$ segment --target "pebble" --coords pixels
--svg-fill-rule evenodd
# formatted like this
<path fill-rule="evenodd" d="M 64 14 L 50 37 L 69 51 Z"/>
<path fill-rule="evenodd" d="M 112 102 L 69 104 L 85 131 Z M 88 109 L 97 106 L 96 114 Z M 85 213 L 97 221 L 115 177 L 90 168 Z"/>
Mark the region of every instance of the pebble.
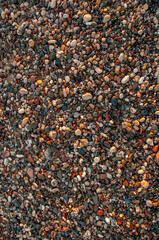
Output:
<path fill-rule="evenodd" d="M 96 164 L 100 162 L 100 157 L 95 157 L 94 160 L 95 165 Z"/>
<path fill-rule="evenodd" d="M 23 88 L 22 87 L 19 91 L 19 93 L 24 95 L 27 94 L 28 94 L 28 90 Z"/>
<path fill-rule="evenodd" d="M 18 113 L 21 114 L 22 114 L 26 111 L 25 110 L 24 108 L 20 109 L 19 109 Z"/>
<path fill-rule="evenodd" d="M 112 146 L 110 149 L 110 153 L 115 153 L 117 150 L 115 146 Z"/>
<path fill-rule="evenodd" d="M 82 99 L 86 101 L 90 100 L 91 98 L 92 100 L 92 94 L 90 93 L 86 93 L 82 95 Z"/>
<path fill-rule="evenodd" d="M 144 173 L 143 169 L 139 169 L 141 170 L 138 170 L 138 174 L 143 174 Z"/>
<path fill-rule="evenodd" d="M 31 48 L 33 48 L 35 44 L 33 39 L 30 39 L 28 43 Z"/>
<path fill-rule="evenodd" d="M 148 207 L 152 207 L 153 205 L 152 201 L 151 200 L 147 200 L 146 203 L 146 204 Z"/>
<path fill-rule="evenodd" d="M 99 74 L 103 73 L 102 72 L 102 68 L 101 70 L 98 66 L 96 69 L 95 67 L 95 71 Z"/>
<path fill-rule="evenodd" d="M 85 14 L 83 20 L 84 18 L 84 22 L 88 22 L 91 21 L 92 17 L 90 14 Z"/>
<path fill-rule="evenodd" d="M 156 220 L 158 216 L 158 175 L 159 155 L 158 120 L 159 112 L 158 103 L 159 93 L 158 40 L 158 17 L 159 11 L 157 0 L 147 1 L 103 1 L 99 0 L 91 1 L 64 0 L 24 1 L 11 0 L 1 1 L 0 12 L 1 23 L 0 36 L 0 141 L 1 152 L 0 176 L 1 231 L 4 239 L 112 239 L 157 239 L 158 226 Z"/>
<path fill-rule="evenodd" d="M 75 132 L 76 137 L 77 136 L 80 136 L 82 133 L 80 129 L 77 129 Z"/>
<path fill-rule="evenodd" d="M 87 139 L 81 139 L 80 142 L 80 146 L 82 147 L 87 146 L 89 142 L 88 141 Z"/>
<path fill-rule="evenodd" d="M 110 21 L 111 17 L 110 15 L 105 15 L 103 18 L 103 23 L 108 23 L 106 22 Z"/>
<path fill-rule="evenodd" d="M 129 80 L 130 78 L 131 77 L 127 75 L 127 76 L 124 77 L 121 81 L 122 84 L 126 84 Z"/>
<path fill-rule="evenodd" d="M 146 140 L 146 143 L 151 146 L 153 146 L 153 140 L 149 138 Z"/>
<path fill-rule="evenodd" d="M 131 127 L 131 123 L 127 122 L 122 122 L 122 127 L 125 128 Z"/>
<path fill-rule="evenodd" d="M 105 219 L 106 223 L 110 225 L 111 221 L 111 219 L 107 217 Z"/>
<path fill-rule="evenodd" d="M 77 42 L 78 41 L 74 40 L 71 42 L 71 46 L 74 47 L 76 46 Z"/>
<path fill-rule="evenodd" d="M 56 0 L 51 0 L 50 5 L 50 6 L 52 9 L 56 7 Z"/>
<path fill-rule="evenodd" d="M 142 180 L 141 182 L 141 186 L 146 189 L 149 187 L 149 183 L 145 180 Z"/>
<path fill-rule="evenodd" d="M 159 150 L 156 154 L 155 158 L 158 165 L 159 163 Z"/>

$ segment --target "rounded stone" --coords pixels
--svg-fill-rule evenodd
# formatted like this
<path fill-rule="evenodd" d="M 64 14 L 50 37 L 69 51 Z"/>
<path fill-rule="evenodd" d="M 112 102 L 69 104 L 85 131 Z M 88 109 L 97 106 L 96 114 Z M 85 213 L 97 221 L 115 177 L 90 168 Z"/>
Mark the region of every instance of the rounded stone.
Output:
<path fill-rule="evenodd" d="M 24 95 L 27 94 L 28 94 L 28 90 L 24 88 L 21 88 L 19 91 L 19 93 Z"/>
<path fill-rule="evenodd" d="M 25 111 L 23 108 L 18 111 L 19 114 L 23 114 Z"/>
<path fill-rule="evenodd" d="M 71 43 L 71 47 L 75 47 L 77 43 L 76 39 L 75 41 L 74 39 Z"/>
<path fill-rule="evenodd" d="M 88 22 L 91 21 L 92 17 L 90 14 L 85 14 L 83 20 L 84 18 L 84 22 Z"/>
<path fill-rule="evenodd" d="M 92 100 L 92 94 L 90 93 L 86 93 L 82 95 L 82 99 L 86 101 L 90 100 L 91 98 Z"/>
<path fill-rule="evenodd" d="M 105 15 L 103 18 L 103 23 L 108 23 L 106 22 L 110 21 L 111 17 L 110 15 Z"/>
<path fill-rule="evenodd" d="M 80 131 L 82 130 L 78 129 L 75 131 L 75 135 L 78 136 L 80 136 L 82 132 Z"/>
<path fill-rule="evenodd" d="M 124 77 L 121 82 L 123 84 L 125 84 L 129 81 L 130 77 L 128 75 Z"/>
<path fill-rule="evenodd" d="M 56 0 L 52 0 L 50 3 L 50 7 L 53 8 L 57 7 L 56 6 Z"/>
<path fill-rule="evenodd" d="M 142 180 L 141 182 L 141 186 L 146 189 L 149 187 L 149 183 L 145 180 Z"/>
<path fill-rule="evenodd" d="M 28 43 L 29 45 L 29 47 L 33 48 L 35 43 L 33 39 L 30 39 Z"/>
<path fill-rule="evenodd" d="M 117 150 L 115 146 L 112 146 L 110 149 L 110 153 L 115 153 Z"/>

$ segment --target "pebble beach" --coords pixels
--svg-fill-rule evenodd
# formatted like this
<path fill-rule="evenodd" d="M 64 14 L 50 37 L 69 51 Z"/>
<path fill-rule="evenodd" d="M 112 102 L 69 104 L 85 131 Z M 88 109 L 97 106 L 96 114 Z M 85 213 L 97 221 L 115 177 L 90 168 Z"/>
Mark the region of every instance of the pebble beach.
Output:
<path fill-rule="evenodd" d="M 157 0 L 32 0 L 28 1 L 16 0 L 0 0 L 0 240 L 101 240 L 159 240 L 159 97 L 159 5 Z"/>

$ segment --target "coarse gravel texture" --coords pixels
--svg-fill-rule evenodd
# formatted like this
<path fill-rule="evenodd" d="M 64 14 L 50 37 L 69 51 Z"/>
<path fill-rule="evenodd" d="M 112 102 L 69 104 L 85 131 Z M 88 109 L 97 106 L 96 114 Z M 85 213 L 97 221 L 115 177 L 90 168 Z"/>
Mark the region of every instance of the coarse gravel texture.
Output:
<path fill-rule="evenodd" d="M 0 0 L 0 7 L 0 183 L 0 240 L 21 240 L 25 239 L 34 240 L 79 240 L 85 239 L 96 240 L 100 239 L 117 240 L 159 240 L 158 206 L 159 190 L 159 84 L 159 8 L 157 0 L 106 0 L 93 0 L 89 1 L 77 0 L 38 0 L 23 1 L 19 0 Z"/>

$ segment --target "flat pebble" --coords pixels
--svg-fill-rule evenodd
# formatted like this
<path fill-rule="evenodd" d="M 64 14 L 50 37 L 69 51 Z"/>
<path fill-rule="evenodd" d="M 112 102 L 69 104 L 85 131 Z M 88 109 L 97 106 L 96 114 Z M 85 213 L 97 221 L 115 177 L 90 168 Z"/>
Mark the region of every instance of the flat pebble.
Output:
<path fill-rule="evenodd" d="M 86 93 L 82 95 L 82 99 L 86 101 L 90 100 L 91 98 L 92 100 L 92 94 L 90 93 Z"/>
<path fill-rule="evenodd" d="M 19 91 L 19 93 L 24 95 L 27 94 L 28 94 L 28 90 L 23 88 L 22 87 Z"/>

